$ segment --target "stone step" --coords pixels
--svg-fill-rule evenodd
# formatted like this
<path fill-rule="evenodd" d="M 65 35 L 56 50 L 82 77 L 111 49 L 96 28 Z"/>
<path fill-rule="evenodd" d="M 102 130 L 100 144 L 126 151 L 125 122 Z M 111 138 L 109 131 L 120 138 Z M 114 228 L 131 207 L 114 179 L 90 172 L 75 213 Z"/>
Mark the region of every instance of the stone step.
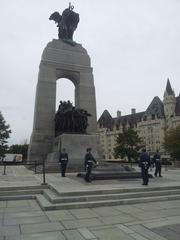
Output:
<path fill-rule="evenodd" d="M 19 189 L 21 190 L 13 190 L 5 191 L 7 190 L 0 191 L 0 196 L 8 196 L 23 195 L 30 195 L 41 194 L 43 193 L 43 189 L 29 189 L 25 190 Z"/>
<path fill-rule="evenodd" d="M 35 185 L 33 186 L 22 186 L 16 187 L 18 186 L 10 187 L 0 187 L 0 192 L 9 191 L 24 190 L 40 189 L 46 189 L 50 187 L 47 185 Z"/>
<path fill-rule="evenodd" d="M 23 195 L 15 195 L 9 196 L 11 195 L 6 195 L 0 196 L 0 201 L 4 201 L 19 200 L 23 200 L 36 199 L 36 194 L 27 194 Z"/>
<path fill-rule="evenodd" d="M 69 196 L 67 197 L 74 196 L 80 196 L 91 195 L 108 194 L 123 193 L 140 192 L 158 191 L 164 190 L 180 190 L 180 186 L 173 186 L 155 187 L 144 187 L 128 188 L 122 188 L 116 189 L 118 188 L 110 189 L 104 189 L 88 190 L 64 192 L 60 192 L 55 188 L 51 185 L 50 184 L 49 189 L 53 191 L 57 196 L 64 197 Z"/>
<path fill-rule="evenodd" d="M 42 209 L 47 211 L 50 210 L 59 210 L 70 209 L 85 208 L 89 208 L 107 206 L 119 205 L 132 204 L 143 203 L 160 201 L 179 200 L 180 198 L 180 194 L 176 195 L 160 196 L 151 197 L 133 198 L 122 199 L 112 200 L 103 200 L 87 202 L 78 202 L 64 203 L 54 204 L 49 202 L 45 197 L 41 195 L 41 197 L 39 201 L 38 202 Z"/>
<path fill-rule="evenodd" d="M 115 193 L 97 194 L 92 195 L 76 196 L 77 195 L 65 197 L 63 196 L 59 196 L 55 194 L 50 190 L 46 189 L 48 190 L 44 190 L 44 196 L 52 203 L 59 203 L 78 202 L 89 202 L 97 200 L 107 200 L 133 198 L 138 198 L 155 196 L 159 196 L 176 195 L 180 194 L 180 190 L 167 190 L 149 191 L 150 192 L 144 191 L 128 193 Z"/>
<path fill-rule="evenodd" d="M 14 188 L 10 188 L 7 190 L 3 189 L 0 195 L 0 201 L 13 200 L 19 200 L 36 199 L 40 206 L 44 210 L 67 209 L 94 207 L 107 206 L 127 204 L 144 203 L 149 202 L 162 201 L 175 200 L 180 199 L 180 186 L 164 187 L 143 187 L 124 189 L 110 189 L 87 191 L 60 192 L 51 186 L 41 186 L 31 187 L 29 188 L 21 187 L 14 190 Z"/>
<path fill-rule="evenodd" d="M 47 200 L 44 195 L 40 194 L 36 195 L 36 200 L 39 205 L 40 206 L 42 210 L 47 210 L 44 208 L 47 208 L 49 210 L 55 210 L 56 209 L 55 206 L 56 205 L 54 205 Z"/>

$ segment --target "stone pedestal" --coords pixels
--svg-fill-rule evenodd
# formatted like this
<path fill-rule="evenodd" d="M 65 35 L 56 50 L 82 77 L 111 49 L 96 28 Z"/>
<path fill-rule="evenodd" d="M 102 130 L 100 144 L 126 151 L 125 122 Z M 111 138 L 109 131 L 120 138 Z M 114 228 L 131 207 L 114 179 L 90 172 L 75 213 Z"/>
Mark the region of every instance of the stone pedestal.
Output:
<path fill-rule="evenodd" d="M 88 134 L 62 134 L 54 139 L 54 143 L 53 152 L 49 153 L 47 157 L 46 164 L 46 169 L 52 171 L 59 171 L 58 163 L 59 153 L 63 148 L 66 148 L 69 158 L 68 168 L 67 171 L 69 172 L 73 172 L 80 171 L 84 170 L 84 157 L 86 153 L 86 149 L 89 147 L 93 148 L 92 149 L 92 153 L 96 160 L 99 161 L 98 146 L 98 142 L 99 138 L 97 134 L 90 135 Z"/>
<path fill-rule="evenodd" d="M 37 83 L 35 104 L 33 129 L 28 152 L 28 162 L 35 161 L 41 162 L 47 158 L 48 154 L 53 152 L 55 131 L 54 123 L 56 100 L 56 82 L 58 79 L 65 78 L 69 79 L 75 85 L 75 107 L 86 110 L 92 115 L 88 119 L 88 125 L 87 132 L 90 136 L 97 133 L 96 104 L 94 82 L 90 58 L 86 50 L 79 43 L 75 46 L 68 45 L 61 40 L 53 40 L 52 42 L 48 43 L 43 52 L 39 68 L 38 83 Z M 63 142 L 69 141 L 69 146 L 66 146 L 68 150 L 78 147 L 77 143 L 74 147 L 74 144 L 78 142 L 71 140 L 65 140 L 62 136 Z M 92 137 L 86 137 L 86 145 L 91 144 Z M 75 160 L 79 155 L 75 155 L 78 150 L 73 152 L 74 156 L 72 156 Z M 96 149 L 95 145 L 93 149 Z"/>

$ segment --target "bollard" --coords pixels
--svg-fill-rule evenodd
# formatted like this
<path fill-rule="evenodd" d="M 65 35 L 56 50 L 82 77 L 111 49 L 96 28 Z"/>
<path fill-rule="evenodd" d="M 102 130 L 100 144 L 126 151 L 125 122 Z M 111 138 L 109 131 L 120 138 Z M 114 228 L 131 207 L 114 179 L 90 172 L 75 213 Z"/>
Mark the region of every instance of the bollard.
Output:
<path fill-rule="evenodd" d="M 34 173 L 36 174 L 37 172 L 37 161 L 35 161 Z"/>
<path fill-rule="evenodd" d="M 168 168 L 166 163 L 165 167 L 165 171 L 168 171 Z"/>
<path fill-rule="evenodd" d="M 45 160 L 43 160 L 43 183 L 40 185 L 47 185 L 46 180 L 46 179 L 45 176 L 46 178 L 45 173 Z"/>
<path fill-rule="evenodd" d="M 6 164 L 4 162 L 4 170 L 3 175 L 6 175 Z"/>

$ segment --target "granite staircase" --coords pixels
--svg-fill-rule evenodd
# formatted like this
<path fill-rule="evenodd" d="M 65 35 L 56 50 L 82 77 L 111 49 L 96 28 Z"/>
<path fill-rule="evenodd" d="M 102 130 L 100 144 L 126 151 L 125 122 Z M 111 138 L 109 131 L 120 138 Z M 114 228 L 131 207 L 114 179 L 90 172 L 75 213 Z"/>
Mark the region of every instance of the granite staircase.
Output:
<path fill-rule="evenodd" d="M 13 200 L 31 199 L 35 199 L 43 210 L 71 209 L 78 208 L 88 208 L 104 206 L 108 206 L 129 204 L 144 203 L 160 201 L 176 200 L 180 199 L 180 186 L 162 187 L 141 187 L 137 188 L 117 189 L 95 190 L 67 192 L 60 192 L 51 185 L 47 186 L 36 186 L 9 188 L 0 188 L 0 201 Z"/>

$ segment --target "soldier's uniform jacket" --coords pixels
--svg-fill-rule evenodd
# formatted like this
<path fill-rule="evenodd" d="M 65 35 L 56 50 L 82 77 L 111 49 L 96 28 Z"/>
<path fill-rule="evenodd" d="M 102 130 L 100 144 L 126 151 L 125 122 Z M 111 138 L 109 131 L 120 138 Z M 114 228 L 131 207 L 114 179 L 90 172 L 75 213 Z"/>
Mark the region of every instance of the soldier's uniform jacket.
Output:
<path fill-rule="evenodd" d="M 159 154 L 155 154 L 153 160 L 153 164 L 154 162 L 156 166 L 160 166 L 161 165 L 161 161 L 160 156 Z"/>
<path fill-rule="evenodd" d="M 68 161 L 68 154 L 66 153 L 60 153 L 59 160 L 60 163 L 67 163 Z"/>
<path fill-rule="evenodd" d="M 142 170 L 145 170 L 149 168 L 150 166 L 150 157 L 149 156 L 146 152 L 142 152 L 144 153 L 141 153 L 140 157 L 139 168 L 140 166 Z"/>
<path fill-rule="evenodd" d="M 86 153 L 85 158 L 85 168 L 89 166 L 93 166 L 93 162 L 94 163 L 96 164 L 97 162 L 91 153 Z"/>

